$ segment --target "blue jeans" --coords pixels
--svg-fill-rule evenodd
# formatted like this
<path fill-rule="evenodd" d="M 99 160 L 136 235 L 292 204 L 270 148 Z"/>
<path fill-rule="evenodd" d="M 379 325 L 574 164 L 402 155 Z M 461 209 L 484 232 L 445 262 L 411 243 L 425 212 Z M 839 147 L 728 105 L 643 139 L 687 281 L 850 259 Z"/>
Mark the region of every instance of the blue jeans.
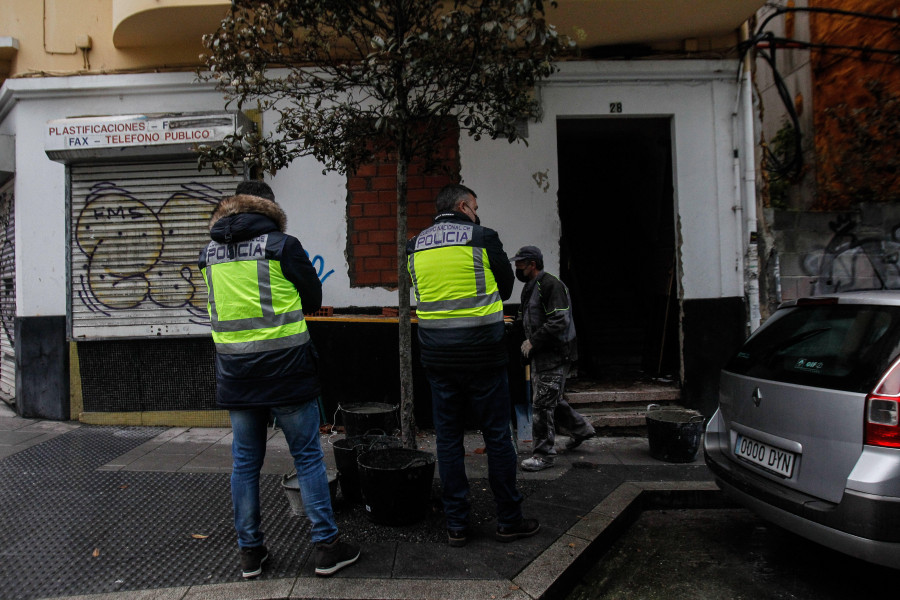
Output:
<path fill-rule="evenodd" d="M 523 498 L 516 488 L 517 455 L 512 441 L 510 427 L 511 406 L 506 368 L 471 370 L 426 368 L 426 375 L 431 386 L 438 466 L 442 485 L 442 497 L 447 528 L 461 529 L 467 526 L 470 507 L 468 500 L 469 486 L 464 463 L 464 436 L 467 417 L 472 417 L 482 432 L 488 459 L 489 483 L 496 502 L 498 525 L 505 526 L 516 525 L 522 520 L 521 503 Z"/>
<path fill-rule="evenodd" d="M 240 548 L 262 546 L 265 537 L 260 529 L 260 510 L 259 489 L 260 471 L 265 458 L 268 418 L 271 410 L 284 434 L 293 458 L 305 511 L 312 524 L 311 539 L 314 543 L 333 539 L 338 532 L 333 514 L 323 453 L 319 439 L 319 418 L 318 403 L 314 400 L 302 404 L 277 407 L 229 411 L 233 432 L 232 454 L 233 462 L 231 485 L 235 527 Z"/>

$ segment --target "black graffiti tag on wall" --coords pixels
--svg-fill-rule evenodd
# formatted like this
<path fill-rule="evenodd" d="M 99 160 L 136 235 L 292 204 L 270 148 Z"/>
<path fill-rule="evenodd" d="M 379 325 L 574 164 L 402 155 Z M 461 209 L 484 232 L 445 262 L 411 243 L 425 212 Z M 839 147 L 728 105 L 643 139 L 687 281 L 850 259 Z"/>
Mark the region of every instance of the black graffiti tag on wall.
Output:
<path fill-rule="evenodd" d="M 889 232 L 880 237 L 859 238 L 854 232 L 858 224 L 850 215 L 844 215 L 828 224 L 833 234 L 826 247 L 807 253 L 803 259 L 803 269 L 806 274 L 815 277 L 811 293 L 819 294 L 858 289 L 900 289 L 900 224 L 894 225 Z"/>
<path fill-rule="evenodd" d="M 182 184 L 179 190 L 163 201 L 155 210 L 128 190 L 107 181 L 94 184 L 74 225 L 74 234 L 78 249 L 87 257 L 79 273 L 73 273 L 78 287 L 78 297 L 90 311 L 110 316 L 112 311 L 134 309 L 146 303 L 162 308 L 185 310 L 191 323 L 207 324 L 205 287 L 196 262 L 200 247 L 196 233 L 206 231 L 209 218 L 222 193 L 204 184 L 193 182 Z"/>

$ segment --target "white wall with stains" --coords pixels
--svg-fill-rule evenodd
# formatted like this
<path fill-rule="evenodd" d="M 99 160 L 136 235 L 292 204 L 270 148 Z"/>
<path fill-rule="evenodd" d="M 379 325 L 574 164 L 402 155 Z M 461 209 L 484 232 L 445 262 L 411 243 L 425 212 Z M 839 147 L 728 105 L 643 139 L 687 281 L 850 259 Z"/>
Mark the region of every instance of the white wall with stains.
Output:
<path fill-rule="evenodd" d="M 460 140 L 463 183 L 477 191 L 482 223 L 497 230 L 509 255 L 526 243 L 543 248 L 547 270 L 558 273 L 560 225 L 557 210 L 557 161 L 555 124 L 557 117 L 608 117 L 611 103 L 621 103 L 622 111 L 614 116 L 668 116 L 672 118 L 677 215 L 680 225 L 681 288 L 684 299 L 730 297 L 743 295 L 739 214 L 734 209 L 741 201 L 733 163 L 735 105 L 738 91 L 733 62 L 673 61 L 659 62 L 564 63 L 559 73 L 539 88 L 545 112 L 541 121 L 528 124 L 528 145 L 486 140 L 476 142 L 464 134 Z M 177 112 L 216 112 L 224 110 L 222 96 L 189 74 L 174 73 L 7 80 L 0 96 L 0 133 L 15 135 L 16 269 L 17 316 L 65 315 L 67 310 L 67 243 L 66 168 L 48 158 L 44 150 L 44 131 L 49 120 L 79 116 Z M 300 238 L 324 282 L 324 304 L 337 307 L 397 305 L 396 291 L 380 288 L 350 288 L 348 278 L 345 177 L 334 173 L 323 174 L 319 162 L 304 158 L 269 181 L 288 216 L 288 232 Z M 518 300 L 519 283 L 511 300 Z"/>

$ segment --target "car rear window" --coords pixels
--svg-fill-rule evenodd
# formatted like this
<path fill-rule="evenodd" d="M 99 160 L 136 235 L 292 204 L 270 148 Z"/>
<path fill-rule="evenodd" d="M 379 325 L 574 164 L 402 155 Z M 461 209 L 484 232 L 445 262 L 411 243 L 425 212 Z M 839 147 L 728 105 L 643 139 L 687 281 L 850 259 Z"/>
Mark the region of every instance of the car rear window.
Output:
<path fill-rule="evenodd" d="M 899 351 L 900 335 L 900 307 L 850 304 L 796 306 L 778 310 L 743 346 L 727 364 L 725 370 L 747 376 L 803 385 L 863 393 L 870 393 Z"/>

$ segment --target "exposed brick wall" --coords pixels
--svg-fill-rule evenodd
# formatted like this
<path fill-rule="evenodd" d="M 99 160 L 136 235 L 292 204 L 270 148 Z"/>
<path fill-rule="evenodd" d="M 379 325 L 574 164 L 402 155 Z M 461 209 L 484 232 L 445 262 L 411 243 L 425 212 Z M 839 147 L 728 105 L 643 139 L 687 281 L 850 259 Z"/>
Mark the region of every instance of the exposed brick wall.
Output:
<path fill-rule="evenodd" d="M 348 203 L 348 246 L 347 251 L 351 287 L 383 286 L 396 289 L 397 278 L 396 236 L 397 232 L 397 197 L 396 156 L 381 156 L 371 164 L 364 165 L 347 179 Z M 412 236 L 431 225 L 434 215 L 434 197 L 443 186 L 459 181 L 460 168 L 458 130 L 451 134 L 442 142 L 438 156 L 441 167 L 426 173 L 424 163 L 416 160 L 408 166 L 407 216 L 408 235 Z"/>

